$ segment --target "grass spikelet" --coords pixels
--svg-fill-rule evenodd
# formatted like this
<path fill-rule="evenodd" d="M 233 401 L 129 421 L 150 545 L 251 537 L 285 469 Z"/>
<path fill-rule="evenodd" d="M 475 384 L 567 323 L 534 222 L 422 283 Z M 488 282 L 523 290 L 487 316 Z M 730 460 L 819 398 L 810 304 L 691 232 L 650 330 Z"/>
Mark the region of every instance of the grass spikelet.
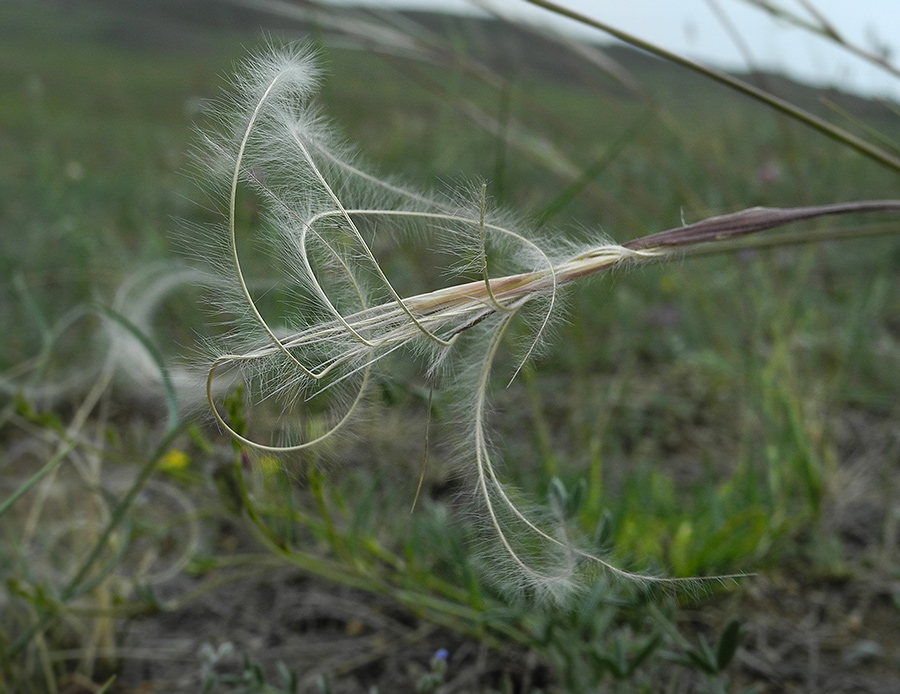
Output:
<path fill-rule="evenodd" d="M 235 318 L 234 328 L 223 337 L 207 374 L 207 399 L 218 424 L 241 443 L 272 454 L 298 451 L 325 441 L 345 428 L 362 405 L 374 371 L 390 357 L 415 358 L 426 375 L 447 374 L 469 433 L 466 454 L 485 523 L 500 546 L 510 584 L 525 587 L 534 594 L 559 597 L 596 575 L 663 586 L 696 585 L 700 579 L 667 579 L 634 574 L 609 563 L 600 553 L 585 550 L 558 520 L 537 521 L 542 514 L 527 512 L 500 479 L 488 437 L 488 392 L 494 360 L 514 321 L 524 315 L 533 331 L 522 345 L 520 366 L 533 355 L 558 312 L 560 290 L 568 284 L 608 269 L 665 258 L 677 249 L 731 238 L 819 215 L 900 209 L 896 200 L 780 210 L 759 208 L 675 228 L 621 245 L 602 239 L 577 247 L 565 242 L 538 242 L 525 224 L 491 208 L 484 184 L 466 200 L 429 195 L 366 172 L 346 146 L 339 145 L 312 100 L 319 73 L 307 48 L 271 49 L 247 63 L 235 84 L 236 94 L 223 116 L 219 135 L 207 139 L 228 207 L 218 246 L 230 260 L 211 258 L 213 267 L 228 274 L 232 286 L 222 304 Z M 327 408 L 333 415 L 314 437 L 283 445 L 257 441 L 232 427 L 216 402 L 215 382 L 225 371 L 237 371 L 256 399 L 278 398 L 282 421 L 289 421 L 301 407 Z M 416 293 L 406 293 L 385 268 L 380 256 L 404 235 L 412 235 L 457 259 L 425 275 L 442 279 Z M 266 290 L 258 289 L 247 279 L 237 209 L 242 186 L 250 188 L 263 202 L 269 263 Z"/>

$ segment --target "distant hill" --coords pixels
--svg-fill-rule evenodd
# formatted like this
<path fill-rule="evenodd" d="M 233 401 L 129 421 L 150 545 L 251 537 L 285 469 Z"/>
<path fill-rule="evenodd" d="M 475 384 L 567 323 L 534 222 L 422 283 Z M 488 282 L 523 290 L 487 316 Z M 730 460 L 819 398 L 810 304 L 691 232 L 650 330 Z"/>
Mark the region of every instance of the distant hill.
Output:
<path fill-rule="evenodd" d="M 501 75 L 516 75 L 518 79 L 544 80 L 572 86 L 587 80 L 605 85 L 608 90 L 625 92 L 620 84 L 553 40 L 528 30 L 496 19 L 431 12 L 392 12 L 344 6 L 329 7 L 325 13 L 317 3 L 301 0 L 272 2 L 270 7 L 290 8 L 288 14 L 265 11 L 266 3 L 236 0 L 80 0 L 81 6 L 92 6 L 120 16 L 119 27 L 108 27 L 108 39 L 148 48 L 190 48 L 192 41 L 202 40 L 202 29 L 216 28 L 241 32 L 256 36 L 265 31 L 275 34 L 305 32 L 327 37 L 341 36 L 340 20 L 352 20 L 357 28 L 360 20 L 397 26 L 405 24 L 413 31 L 423 30 L 446 38 L 455 50 L 463 50 L 479 59 Z M 744 79 L 813 112 L 828 113 L 827 102 L 856 117 L 870 120 L 896 116 L 884 103 L 832 89 L 812 87 L 773 73 L 740 74 Z M 685 69 L 620 43 L 597 42 L 607 58 L 653 93 L 656 88 L 670 92 L 675 85 L 688 99 L 691 91 L 708 88 L 711 83 Z M 51 4 L 71 9 L 72 0 L 46 0 Z"/>

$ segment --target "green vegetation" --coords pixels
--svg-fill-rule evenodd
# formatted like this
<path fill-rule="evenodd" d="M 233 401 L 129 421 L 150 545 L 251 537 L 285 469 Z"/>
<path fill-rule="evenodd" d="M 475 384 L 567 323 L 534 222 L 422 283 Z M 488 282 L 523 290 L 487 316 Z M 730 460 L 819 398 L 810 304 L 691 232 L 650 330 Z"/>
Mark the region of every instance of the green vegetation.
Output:
<path fill-rule="evenodd" d="M 600 577 L 562 605 L 534 603 L 496 576 L 496 548 L 457 445 L 459 410 L 451 377 L 425 378 L 415 358 L 398 359 L 373 373 L 363 412 L 345 436 L 279 459 L 231 442 L 205 412 L 202 381 L 183 362 L 243 319 L 237 313 L 210 322 L 203 305 L 221 299 L 222 287 L 190 267 L 183 248 L 228 211 L 222 194 L 206 197 L 189 153 L 214 118 L 208 104 L 259 37 L 223 25 L 210 28 L 176 15 L 122 12 L 89 3 L 64 13 L 47 5 L 6 3 L 0 21 L 0 386 L 0 692 L 133 691 L 145 684 L 167 691 L 502 691 L 776 691 L 799 679 L 812 689 L 839 666 L 853 676 L 846 691 L 898 678 L 896 443 L 900 256 L 895 215 L 825 219 L 749 238 L 739 250 L 604 274 L 566 288 L 565 318 L 507 388 L 529 342 L 530 326 L 511 324 L 491 377 L 491 439 L 504 483 L 620 567 L 669 577 L 754 576 L 672 590 Z M 688 71 L 616 51 L 627 81 L 531 38 L 529 61 L 503 63 L 481 24 L 418 18 L 420 31 L 434 31 L 427 60 L 323 47 L 322 110 L 376 171 L 434 190 L 486 181 L 488 207 L 513 209 L 551 239 L 609 236 L 618 243 L 755 204 L 773 207 L 896 197 L 898 172 Z M 250 288 L 267 318 L 304 306 L 265 247 L 264 194 L 240 189 L 235 227 Z M 296 442 L 283 405 L 233 385 L 216 393 L 221 413 L 234 430 L 255 440 Z M 445 252 L 416 237 L 378 248 L 379 261 L 405 297 L 450 281 L 429 271 L 448 259 Z M 847 99 L 831 112 L 798 90 L 796 102 L 872 141 L 896 157 L 900 124 L 895 107 Z M 301 415 L 304 441 L 328 431 L 331 409 L 311 400 Z M 500 248 L 487 248 L 490 269 L 501 266 Z"/>

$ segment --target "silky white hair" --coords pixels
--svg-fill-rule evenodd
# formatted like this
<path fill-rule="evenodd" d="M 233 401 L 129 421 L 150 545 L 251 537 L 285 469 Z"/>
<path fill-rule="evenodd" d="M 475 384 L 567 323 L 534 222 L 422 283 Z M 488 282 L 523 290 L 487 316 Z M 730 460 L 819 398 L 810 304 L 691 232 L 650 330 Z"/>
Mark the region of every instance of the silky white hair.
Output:
<path fill-rule="evenodd" d="M 504 583 L 559 598 L 598 573 L 612 578 L 672 585 L 681 581 L 629 573 L 583 547 L 556 515 L 528 509 L 509 491 L 498 475 L 488 435 L 488 387 L 495 358 L 512 322 L 523 315 L 533 328 L 530 340 L 522 346 L 520 366 L 535 353 L 558 311 L 560 288 L 576 279 L 631 262 L 653 259 L 662 251 L 629 249 L 603 239 L 584 245 L 538 237 L 513 215 L 488 207 L 485 186 L 466 196 L 425 194 L 409 186 L 368 173 L 347 146 L 341 145 L 312 101 L 320 74 L 311 50 L 298 46 L 270 49 L 246 62 L 233 85 L 233 94 L 221 113 L 219 133 L 207 136 L 204 155 L 221 184 L 228 219 L 207 249 L 215 249 L 212 265 L 229 277 L 230 288 L 221 304 L 236 320 L 214 353 L 207 377 L 208 402 L 218 423 L 242 444 L 273 453 L 297 451 L 322 442 L 348 425 L 364 399 L 372 370 L 390 355 L 419 359 L 426 374 L 442 373 L 449 380 L 468 433 L 466 452 L 484 525 L 499 544 L 503 559 L 494 561 Z M 340 404 L 328 426 L 308 439 L 285 446 L 255 441 L 235 430 L 217 406 L 213 386 L 217 373 L 237 368 L 246 383 L 262 391 L 258 397 L 280 396 L 287 412 L 294 401 L 314 399 L 328 390 Z M 293 291 L 293 311 L 274 319 L 263 315 L 257 291 L 251 291 L 242 266 L 235 221 L 239 185 L 252 188 L 264 205 L 273 261 L 284 270 Z M 459 260 L 431 273 L 449 283 L 402 298 L 376 256 L 375 248 L 412 233 Z M 502 264 L 503 276 L 493 276 Z"/>

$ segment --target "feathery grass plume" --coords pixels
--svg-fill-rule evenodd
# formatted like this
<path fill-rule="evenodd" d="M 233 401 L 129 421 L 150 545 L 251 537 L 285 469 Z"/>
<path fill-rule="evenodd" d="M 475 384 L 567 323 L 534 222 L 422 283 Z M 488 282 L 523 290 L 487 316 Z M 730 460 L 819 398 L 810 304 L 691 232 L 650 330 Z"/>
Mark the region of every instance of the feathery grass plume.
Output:
<path fill-rule="evenodd" d="M 442 374 L 460 396 L 457 403 L 469 430 L 467 451 L 484 520 L 501 545 L 511 576 L 534 591 L 558 596 L 591 575 L 671 585 L 681 580 L 641 576 L 622 570 L 582 547 L 565 532 L 563 523 L 538 523 L 501 481 L 492 454 L 487 427 L 489 375 L 511 323 L 522 315 L 534 326 L 533 337 L 522 347 L 521 365 L 537 348 L 558 308 L 560 289 L 573 281 L 624 264 L 658 259 L 677 247 L 733 237 L 819 215 L 900 208 L 897 201 L 846 204 L 793 210 L 756 209 L 684 226 L 620 245 L 601 240 L 581 248 L 565 242 L 536 239 L 523 223 L 488 207 L 484 186 L 468 200 L 424 193 L 365 172 L 349 149 L 338 142 L 312 102 L 318 74 L 313 55 L 305 48 L 270 49 L 246 63 L 235 85 L 235 94 L 223 118 L 221 135 L 208 138 L 209 154 L 217 164 L 228 212 L 218 258 L 212 261 L 231 277 L 231 288 L 222 306 L 233 315 L 234 326 L 213 356 L 207 377 L 207 399 L 217 422 L 240 443 L 265 452 L 293 452 L 318 444 L 341 431 L 361 406 L 374 369 L 385 365 L 388 358 L 416 359 L 427 375 Z M 260 399 L 279 397 L 283 411 L 279 426 L 296 417 L 298 406 L 322 399 L 340 403 L 325 428 L 317 418 L 314 435 L 279 443 L 257 442 L 227 421 L 216 404 L 214 382 L 228 371 Z M 237 203 L 240 186 L 250 187 L 262 201 L 272 255 L 288 280 L 284 314 L 276 320 L 262 302 L 273 303 L 263 290 L 252 289 L 245 275 L 238 238 Z M 431 275 L 443 277 L 442 284 L 411 295 L 386 273 L 384 255 L 405 234 L 417 235 L 457 260 Z"/>
<path fill-rule="evenodd" d="M 492 365 L 507 328 L 518 315 L 529 314 L 536 327 L 533 339 L 524 347 L 523 362 L 535 350 L 552 317 L 561 286 L 581 275 L 655 253 L 605 243 L 593 248 L 550 247 L 531 240 L 518 223 L 489 208 L 484 187 L 469 201 L 423 194 L 394 182 L 378 178 L 361 169 L 348 149 L 338 143 L 311 101 L 318 72 L 309 50 L 298 48 L 272 49 L 244 65 L 220 137 L 209 138 L 210 152 L 220 164 L 228 210 L 224 239 L 233 286 L 224 307 L 236 315 L 236 329 L 224 338 L 225 349 L 215 355 L 207 380 L 208 400 L 218 423 L 243 444 L 268 452 L 293 452 L 321 442 L 341 430 L 360 407 L 373 368 L 390 355 L 403 353 L 419 360 L 427 373 L 447 372 L 457 386 L 469 389 L 466 405 L 477 490 L 484 503 L 487 519 L 517 570 L 538 584 L 568 582 L 575 564 L 587 560 L 627 576 L 538 526 L 520 510 L 500 481 L 491 456 L 486 429 L 486 394 Z M 245 383 L 261 397 L 281 396 L 286 415 L 292 403 L 342 391 L 344 404 L 325 431 L 314 438 L 280 445 L 254 441 L 234 429 L 215 405 L 213 385 L 218 373 L 237 368 Z M 242 264 L 236 223 L 238 188 L 248 185 L 263 201 L 274 250 L 292 284 L 291 303 L 299 308 L 276 323 L 260 307 L 261 292 L 252 292 Z M 376 255 L 403 234 L 421 234 L 461 262 L 442 270 L 444 285 L 403 298 Z M 550 556 L 534 546 L 564 553 L 562 569 L 540 568 L 525 556 Z"/>

